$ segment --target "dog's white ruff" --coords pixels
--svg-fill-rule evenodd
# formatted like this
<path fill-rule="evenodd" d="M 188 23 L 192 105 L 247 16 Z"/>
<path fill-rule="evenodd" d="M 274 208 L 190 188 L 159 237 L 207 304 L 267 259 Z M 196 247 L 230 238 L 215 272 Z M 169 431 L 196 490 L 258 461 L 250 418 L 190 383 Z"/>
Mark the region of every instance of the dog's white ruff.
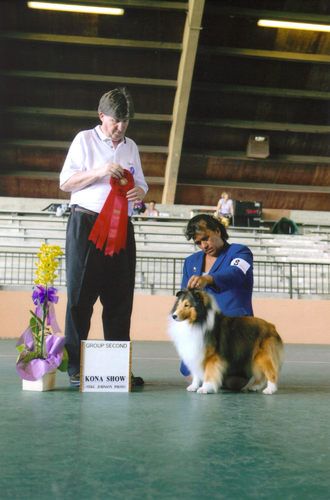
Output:
<path fill-rule="evenodd" d="M 181 321 L 177 321 L 170 317 L 169 324 L 169 333 L 175 344 L 178 354 L 190 371 L 193 377 L 193 383 L 186 389 L 192 391 L 196 391 L 203 379 L 203 374 L 204 372 L 202 363 L 204 359 L 204 329 L 198 324 L 190 324 L 187 320 Z"/>
<path fill-rule="evenodd" d="M 214 388 L 214 384 L 203 382 L 204 372 L 203 362 L 205 354 L 205 350 L 204 339 L 206 331 L 214 329 L 215 315 L 217 308 L 216 302 L 212 300 L 212 306 L 207 312 L 207 316 L 205 320 L 202 324 L 196 323 L 192 324 L 187 320 L 174 320 L 171 315 L 169 318 L 169 333 L 176 347 L 178 354 L 190 371 L 193 377 L 193 382 L 186 388 L 190 392 L 195 392 L 204 393 L 217 392 L 217 388 Z M 199 386 L 203 383 L 202 387 Z"/>

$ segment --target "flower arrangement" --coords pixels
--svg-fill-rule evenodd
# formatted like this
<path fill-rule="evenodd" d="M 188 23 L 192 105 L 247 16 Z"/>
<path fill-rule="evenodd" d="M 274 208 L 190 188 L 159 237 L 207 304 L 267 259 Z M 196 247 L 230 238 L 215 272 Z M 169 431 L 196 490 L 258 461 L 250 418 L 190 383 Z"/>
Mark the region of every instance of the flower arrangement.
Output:
<path fill-rule="evenodd" d="M 33 303 L 36 306 L 34 311 L 30 310 L 31 315 L 29 325 L 19 339 L 16 346 L 19 354 L 16 364 L 16 370 L 22 379 L 33 381 L 42 378 L 45 374 L 58 369 L 62 371 L 66 371 L 68 358 L 67 352 L 64 346 L 65 338 L 55 335 L 61 331 L 56 321 L 54 304 L 58 303 L 57 289 L 52 285 L 57 277 L 56 272 L 59 262 L 59 258 L 63 253 L 59 246 L 55 245 L 42 244 L 39 250 L 36 274 L 32 296 Z"/>

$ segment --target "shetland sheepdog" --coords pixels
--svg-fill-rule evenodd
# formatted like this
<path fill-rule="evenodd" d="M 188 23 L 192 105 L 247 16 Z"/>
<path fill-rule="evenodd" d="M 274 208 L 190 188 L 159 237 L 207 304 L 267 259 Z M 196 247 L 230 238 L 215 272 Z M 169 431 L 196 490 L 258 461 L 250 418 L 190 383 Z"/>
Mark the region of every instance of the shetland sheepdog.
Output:
<path fill-rule="evenodd" d="M 243 391 L 257 391 L 263 389 L 263 394 L 272 394 L 277 392 L 279 372 L 281 364 L 283 348 L 282 340 L 273 325 L 262 319 L 251 317 L 229 317 L 222 314 L 213 297 L 204 291 L 193 289 L 178 292 L 176 301 L 171 312 L 169 320 L 169 334 L 173 341 L 180 357 L 191 372 L 193 382 L 187 387 L 187 391 L 196 391 L 200 393 L 216 393 L 223 384 L 225 378 L 243 377 L 246 381 Z"/>

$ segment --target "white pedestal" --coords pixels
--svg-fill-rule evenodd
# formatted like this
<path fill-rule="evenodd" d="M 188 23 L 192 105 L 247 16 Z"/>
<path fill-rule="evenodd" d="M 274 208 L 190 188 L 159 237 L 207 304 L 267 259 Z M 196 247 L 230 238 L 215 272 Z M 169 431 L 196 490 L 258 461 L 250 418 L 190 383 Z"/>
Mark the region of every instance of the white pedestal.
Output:
<path fill-rule="evenodd" d="M 45 374 L 42 378 L 35 381 L 31 381 L 23 379 L 22 382 L 22 388 L 23 390 L 32 391 L 47 391 L 52 390 L 55 388 L 56 376 L 56 369 L 55 371 Z"/>

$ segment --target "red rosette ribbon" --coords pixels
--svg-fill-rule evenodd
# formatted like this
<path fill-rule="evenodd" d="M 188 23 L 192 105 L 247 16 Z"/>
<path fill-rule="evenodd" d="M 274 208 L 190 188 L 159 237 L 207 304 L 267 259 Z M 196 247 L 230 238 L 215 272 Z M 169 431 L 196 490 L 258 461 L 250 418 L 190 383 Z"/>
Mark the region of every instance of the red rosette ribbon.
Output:
<path fill-rule="evenodd" d="M 88 239 L 92 241 L 98 249 L 102 250 L 104 247 L 104 254 L 111 256 L 118 253 L 122 250 L 126 248 L 128 211 L 128 201 L 126 197 L 127 192 L 134 187 L 134 180 L 132 175 L 128 170 L 124 170 L 123 177 L 119 179 L 111 177 L 110 180 L 111 190 L 95 222 Z"/>

